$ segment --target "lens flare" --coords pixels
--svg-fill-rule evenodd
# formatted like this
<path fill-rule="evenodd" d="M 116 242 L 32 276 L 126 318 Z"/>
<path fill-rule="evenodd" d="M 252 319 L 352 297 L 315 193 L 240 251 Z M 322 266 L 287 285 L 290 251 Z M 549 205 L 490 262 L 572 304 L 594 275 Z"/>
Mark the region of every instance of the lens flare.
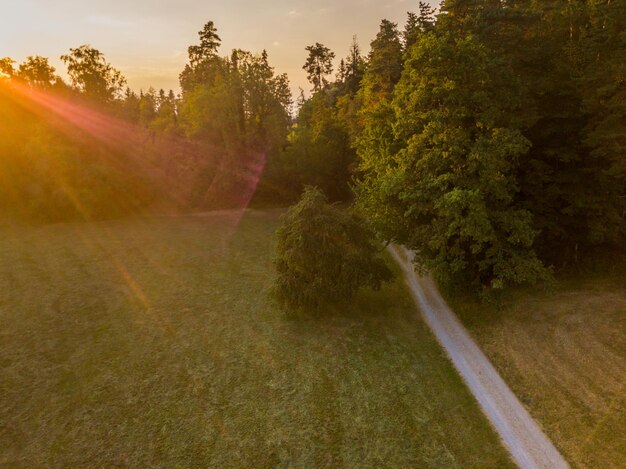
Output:
<path fill-rule="evenodd" d="M 73 97 L 64 97 L 52 92 L 34 88 L 12 80 L 8 85 L 8 97 L 50 126 L 106 159 L 107 163 L 118 170 L 147 179 L 160 197 L 154 211 L 174 211 L 178 213 L 185 210 L 229 209 L 233 211 L 234 219 L 238 222 L 253 198 L 264 170 L 266 161 L 266 153 L 252 150 L 241 150 L 237 155 L 222 150 L 208 143 L 190 140 L 178 135 L 165 135 L 93 108 L 88 104 Z M 194 207 L 189 206 L 193 191 L 204 186 L 204 194 Z M 213 173 L 211 181 L 202 181 L 202 174 Z"/>
<path fill-rule="evenodd" d="M 201 215 L 212 209 L 219 208 L 221 216 L 207 218 L 207 223 L 225 223 L 226 241 L 235 233 L 255 193 L 266 165 L 266 154 L 258 151 L 243 151 L 236 155 L 229 154 L 207 143 L 190 140 L 178 135 L 163 135 L 100 110 L 77 98 L 30 87 L 18 82 L 0 81 L 0 98 L 14 104 L 44 126 L 61 134 L 80 147 L 82 158 L 100 158 L 113 168 L 128 174 L 136 174 L 149 181 L 159 195 L 150 214 L 182 216 L 194 209 L 189 202 L 191 191 L 204 187 L 194 215 Z M 75 223 L 77 240 L 95 253 L 105 251 L 109 263 L 151 321 L 170 333 L 175 334 L 174 326 L 154 309 L 147 290 L 124 261 L 123 240 L 114 238 L 104 225 L 97 224 Z M 47 173 L 56 187 L 74 207 L 84 220 L 90 220 L 89 208 L 67 175 L 51 164 Z M 136 246 L 155 272 L 159 272 L 169 282 L 176 282 L 175 276 L 150 249 L 150 240 L 146 240 L 146 246 Z M 11 177 L 0 172 L 0 181 L 6 190 L 11 191 Z M 11 151 L 4 151 L 0 137 L 0 158 L 11 158 Z M 199 185 L 202 172 L 212 174 L 212 178 Z M 43 161 L 54 156 L 43 154 L 38 156 Z M 0 117 L 6 120 L 14 118 L 10 115 L 3 116 L 0 108 Z M 17 145 L 29 145 L 28 141 L 19 141 Z M 147 219 L 140 217 L 135 220 L 139 223 Z M 11 122 L 13 129 L 21 122 Z M 121 193 L 121 197 L 133 197 Z M 2 133 L 11 132 L 5 128 Z"/>

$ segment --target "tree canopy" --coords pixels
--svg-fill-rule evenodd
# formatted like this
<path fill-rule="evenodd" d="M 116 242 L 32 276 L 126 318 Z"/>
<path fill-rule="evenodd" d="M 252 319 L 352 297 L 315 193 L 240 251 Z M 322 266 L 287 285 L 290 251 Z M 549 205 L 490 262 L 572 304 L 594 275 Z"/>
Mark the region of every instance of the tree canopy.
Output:
<path fill-rule="evenodd" d="M 309 53 L 305 64 L 302 68 L 307 72 L 307 76 L 313 87 L 313 91 L 316 92 L 322 90 L 328 83 L 326 76 L 332 73 L 333 69 L 333 65 L 332 62 L 335 56 L 335 55 L 330 49 L 319 43 L 314 44 L 316 45 L 307 46 L 306 49 Z"/>
<path fill-rule="evenodd" d="M 86 97 L 104 102 L 109 102 L 118 97 L 127 81 L 121 73 L 110 65 L 106 60 L 102 52 L 88 45 L 83 45 L 77 48 L 71 48 L 69 53 L 61 56 L 61 60 L 67 65 L 67 72 L 70 78 L 72 85 L 82 92 Z"/>
<path fill-rule="evenodd" d="M 380 247 L 376 244 L 374 235 L 367 227 L 364 221 L 355 214 L 328 203 L 323 193 L 316 188 L 308 186 L 305 190 L 300 201 L 287 212 L 277 233 L 277 253 L 275 261 L 276 275 L 272 292 L 275 299 L 289 311 L 318 311 L 323 306 L 350 299 L 360 287 L 379 289 L 382 283 L 394 277 L 380 254 Z"/>
<path fill-rule="evenodd" d="M 282 205 L 297 201 L 307 184 L 319 187 L 331 201 L 354 202 L 383 240 L 403 243 L 417 252 L 416 262 L 442 279 L 469 284 L 481 292 L 548 279 L 552 270 L 578 264 L 601 248 L 617 252 L 626 235 L 626 166 L 623 161 L 626 147 L 626 0 L 571 2 L 544 1 L 444 0 L 437 15 L 427 3 L 419 2 L 417 12 L 409 12 L 403 28 L 385 18 L 366 52 L 354 38 L 340 57 L 320 42 L 306 47 L 304 69 L 312 87 L 308 97 L 302 92 L 294 107 L 287 75 L 276 72 L 266 50 L 220 52 L 221 39 L 215 24 L 209 20 L 199 32 L 197 42 L 188 47 L 188 62 L 180 74 L 180 92 L 153 89 L 133 90 L 99 50 L 84 44 L 62 56 L 70 80 L 66 86 L 46 57 L 30 56 L 20 64 L 8 57 L 0 59 L 0 86 L 4 102 L 15 101 L 15 90 L 38 91 L 96 111 L 102 119 L 120 119 L 115 125 L 140 142 L 114 158 L 84 159 L 69 155 L 88 153 L 83 146 L 74 144 L 42 122 L 28 143 L 7 138 L 3 149 L 17 156 L 3 161 L 21 176 L 19 193 L 31 206 L 68 203 L 46 180 L 53 175 L 27 155 L 43 153 L 51 147 L 65 165 L 59 174 L 75 180 L 77 194 L 85 183 L 95 185 L 102 196 L 109 187 L 126 188 L 125 178 L 104 163 L 139 157 L 153 168 L 141 178 L 160 172 L 182 193 L 185 207 L 214 208 L 252 203 Z M 94 196 L 92 206 L 102 203 Z"/>

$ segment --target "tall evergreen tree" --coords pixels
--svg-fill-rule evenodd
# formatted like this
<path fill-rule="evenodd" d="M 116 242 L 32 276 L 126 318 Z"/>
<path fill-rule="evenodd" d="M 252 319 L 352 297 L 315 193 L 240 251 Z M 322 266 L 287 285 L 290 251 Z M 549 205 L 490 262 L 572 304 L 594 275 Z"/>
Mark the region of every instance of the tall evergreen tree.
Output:
<path fill-rule="evenodd" d="M 205 25 L 202 30 L 198 33 L 200 40 L 198 45 L 189 46 L 188 51 L 190 62 L 192 68 L 197 66 L 204 61 L 217 56 L 218 49 L 221 44 L 221 39 L 217 33 L 217 29 L 215 26 L 213 21 L 209 21 Z"/>
<path fill-rule="evenodd" d="M 361 90 L 364 100 L 365 106 L 390 97 L 395 85 L 399 80 L 402 72 L 402 45 L 399 32 L 396 24 L 387 20 L 383 20 L 376 38 L 371 42 L 371 49 L 368 58 L 368 63 L 366 71 L 364 75 Z"/>
<path fill-rule="evenodd" d="M 402 36 L 404 48 L 407 52 L 416 43 L 420 34 L 430 32 L 434 28 L 435 22 L 435 10 L 427 3 L 420 1 L 419 4 L 419 14 L 412 12 L 407 12 L 407 21 Z"/>
<path fill-rule="evenodd" d="M 365 69 L 365 61 L 362 55 L 361 50 L 356 36 L 354 34 L 347 58 L 345 60 L 345 88 L 347 93 L 352 94 L 356 93 L 360 85 Z"/>
<path fill-rule="evenodd" d="M 305 64 L 302 68 L 307 72 L 307 77 L 313 86 L 313 91 L 317 92 L 323 89 L 328 83 L 326 76 L 332 73 L 333 69 L 332 62 L 335 56 L 335 55 L 330 49 L 319 43 L 305 47 L 309 54 Z"/>
<path fill-rule="evenodd" d="M 394 88 L 400 77 L 402 70 L 403 54 L 400 34 L 397 29 L 397 25 L 387 20 L 383 20 L 376 38 L 372 41 L 366 70 L 358 94 L 359 105 L 357 127 L 353 127 L 354 143 L 362 163 L 362 169 L 365 170 L 370 161 L 376 160 L 385 161 L 396 151 L 397 143 L 393 134 L 393 127 L 394 113 L 391 103 Z"/>
<path fill-rule="evenodd" d="M 199 44 L 188 46 L 188 52 L 189 62 L 181 73 L 179 78 L 181 87 L 183 94 L 191 92 L 198 84 L 209 84 L 223 77 L 223 71 L 224 62 L 217 54 L 221 41 L 213 21 L 209 21 L 205 25 L 202 30 L 198 32 L 199 40 Z"/>

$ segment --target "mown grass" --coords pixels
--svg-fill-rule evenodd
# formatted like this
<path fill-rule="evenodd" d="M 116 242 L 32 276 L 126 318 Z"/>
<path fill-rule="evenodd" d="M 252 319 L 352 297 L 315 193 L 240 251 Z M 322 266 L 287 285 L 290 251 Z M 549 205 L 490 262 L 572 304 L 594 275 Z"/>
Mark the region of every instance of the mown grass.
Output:
<path fill-rule="evenodd" d="M 626 286 L 624 276 L 615 271 L 604 275 L 578 275 L 560 279 L 553 292 L 542 292 L 537 289 L 520 289 L 505 296 L 500 306 L 482 304 L 475 300 L 460 296 L 448 298 L 452 307 L 472 333 L 507 382 L 573 467 L 606 469 L 623 468 L 626 460 Z"/>
<path fill-rule="evenodd" d="M 252 211 L 235 231 L 228 215 L 134 220 L 24 228 L 2 227 L 0 234 L 0 467 L 458 467 L 511 467 L 509 457 L 431 335 L 418 319 L 413 305 L 400 279 L 380 292 L 363 291 L 354 302 L 321 319 L 289 320 L 265 298 L 270 283 L 272 238 L 278 215 Z"/>

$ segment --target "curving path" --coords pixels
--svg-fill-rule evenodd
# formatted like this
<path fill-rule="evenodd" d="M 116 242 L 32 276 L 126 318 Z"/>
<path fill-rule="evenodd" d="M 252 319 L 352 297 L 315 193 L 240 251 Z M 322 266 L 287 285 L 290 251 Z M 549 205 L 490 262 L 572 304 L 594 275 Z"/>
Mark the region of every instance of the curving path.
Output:
<path fill-rule="evenodd" d="M 478 402 L 482 410 L 496 429 L 517 465 L 524 469 L 539 468 L 553 469 L 568 468 L 568 464 L 532 418 L 503 380 L 440 295 L 432 279 L 416 276 L 412 262 L 412 253 L 404 248 L 389 246 L 389 250 L 404 272 L 414 300 L 421 310 L 424 318 Z"/>

